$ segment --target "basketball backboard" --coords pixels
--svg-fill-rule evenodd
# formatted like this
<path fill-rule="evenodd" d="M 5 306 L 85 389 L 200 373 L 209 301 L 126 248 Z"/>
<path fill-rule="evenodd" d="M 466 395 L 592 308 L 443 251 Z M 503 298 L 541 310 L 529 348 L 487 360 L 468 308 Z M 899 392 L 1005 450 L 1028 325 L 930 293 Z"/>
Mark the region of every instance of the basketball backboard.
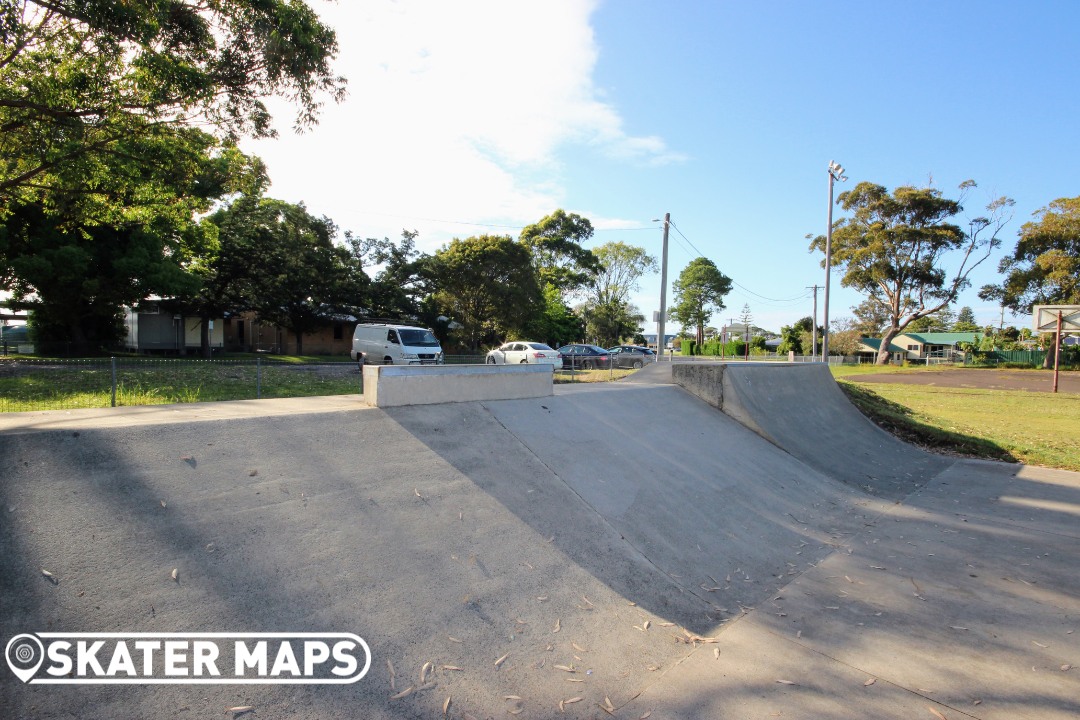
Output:
<path fill-rule="evenodd" d="M 1062 332 L 1080 332 L 1080 305 L 1034 305 L 1033 310 L 1033 328 L 1036 333 L 1056 332 L 1060 312 Z"/>

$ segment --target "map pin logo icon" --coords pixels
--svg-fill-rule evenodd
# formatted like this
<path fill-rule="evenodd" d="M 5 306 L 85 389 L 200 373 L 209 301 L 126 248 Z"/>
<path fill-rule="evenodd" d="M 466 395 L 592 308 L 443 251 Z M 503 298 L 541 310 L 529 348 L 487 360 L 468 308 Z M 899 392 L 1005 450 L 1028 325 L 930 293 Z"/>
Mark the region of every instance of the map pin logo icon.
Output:
<path fill-rule="evenodd" d="M 8 664 L 12 672 L 25 683 L 31 679 L 43 662 L 44 654 L 44 647 L 38 638 L 30 634 L 23 634 L 13 637 L 7 644 L 5 653 Z"/>

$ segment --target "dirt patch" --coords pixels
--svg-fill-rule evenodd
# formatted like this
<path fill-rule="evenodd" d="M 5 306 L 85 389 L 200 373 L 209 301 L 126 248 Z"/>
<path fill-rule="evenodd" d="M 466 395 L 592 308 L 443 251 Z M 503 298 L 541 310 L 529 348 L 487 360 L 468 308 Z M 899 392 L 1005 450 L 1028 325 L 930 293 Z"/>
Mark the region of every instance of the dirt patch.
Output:
<path fill-rule="evenodd" d="M 846 377 L 848 381 L 858 383 L 875 383 L 921 385 L 945 387 L 1002 390 L 1019 390 L 1035 392 L 1051 392 L 1053 385 L 1053 370 L 1010 370 L 965 368 L 936 371 L 932 370 L 907 373 L 886 373 Z M 1071 371 L 1059 373 L 1058 393 L 1080 394 L 1080 373 Z"/>

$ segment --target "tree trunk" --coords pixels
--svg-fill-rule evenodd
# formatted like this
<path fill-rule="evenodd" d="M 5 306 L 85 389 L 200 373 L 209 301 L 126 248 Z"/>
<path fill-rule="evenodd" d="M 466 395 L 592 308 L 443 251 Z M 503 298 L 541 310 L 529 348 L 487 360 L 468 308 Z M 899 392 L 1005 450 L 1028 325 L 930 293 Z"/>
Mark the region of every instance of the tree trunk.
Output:
<path fill-rule="evenodd" d="M 892 341 L 900 332 L 898 327 L 890 327 L 885 333 L 882 338 L 877 358 L 875 364 L 878 365 L 885 365 L 889 364 L 891 354 L 889 349 Z"/>
<path fill-rule="evenodd" d="M 1050 334 L 1053 336 L 1053 342 L 1049 345 L 1042 365 L 1043 369 L 1053 369 L 1055 366 L 1055 360 L 1057 349 L 1060 345 L 1061 339 L 1056 332 Z"/>
<path fill-rule="evenodd" d="M 301 356 L 303 353 L 302 336 L 302 332 L 298 330 L 299 331 L 295 331 L 296 343 L 296 355 Z"/>

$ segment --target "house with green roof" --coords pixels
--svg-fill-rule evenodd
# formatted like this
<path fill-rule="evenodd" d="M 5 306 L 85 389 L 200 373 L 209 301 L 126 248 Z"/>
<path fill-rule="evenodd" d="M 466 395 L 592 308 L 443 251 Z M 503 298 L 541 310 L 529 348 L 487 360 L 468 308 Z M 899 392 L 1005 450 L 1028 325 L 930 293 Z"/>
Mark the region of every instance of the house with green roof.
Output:
<path fill-rule="evenodd" d="M 963 358 L 961 346 L 968 343 L 975 343 L 980 333 L 968 332 L 938 332 L 936 333 L 905 333 L 898 335 L 891 341 L 889 350 L 894 360 L 917 361 L 936 359 L 950 360 Z M 877 356 L 881 343 L 881 338 L 861 338 L 859 354 Z"/>

